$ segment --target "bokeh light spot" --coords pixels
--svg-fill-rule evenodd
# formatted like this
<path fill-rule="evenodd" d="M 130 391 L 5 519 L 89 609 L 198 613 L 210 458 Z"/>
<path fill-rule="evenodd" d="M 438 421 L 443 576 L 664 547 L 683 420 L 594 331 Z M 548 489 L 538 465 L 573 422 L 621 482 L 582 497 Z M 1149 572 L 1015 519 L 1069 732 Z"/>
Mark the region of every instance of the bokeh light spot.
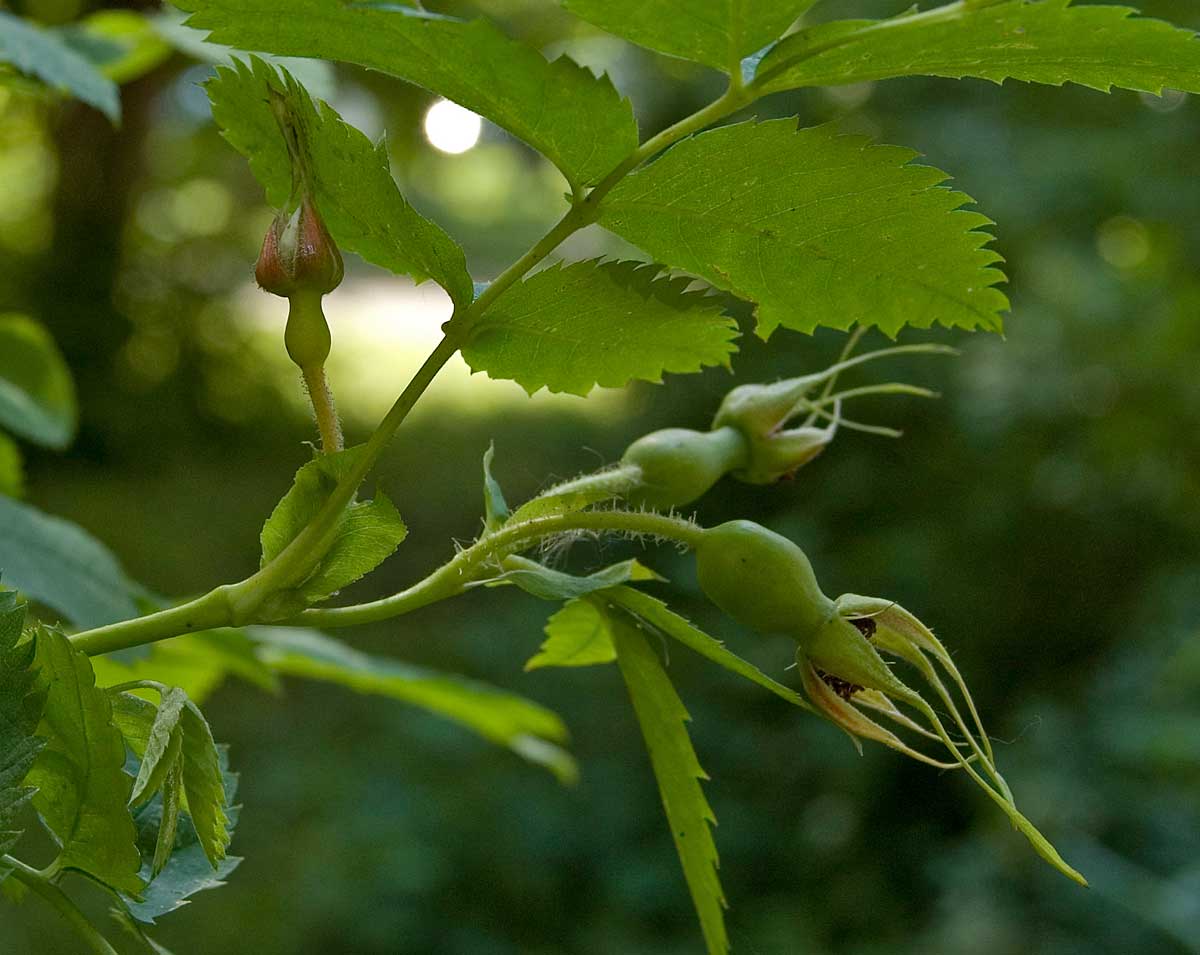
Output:
<path fill-rule="evenodd" d="M 427 111 L 424 121 L 424 129 L 429 142 L 440 151 L 451 154 L 459 154 L 467 151 L 476 145 L 481 135 L 482 124 L 479 116 L 455 103 L 444 99 L 436 102 Z"/>

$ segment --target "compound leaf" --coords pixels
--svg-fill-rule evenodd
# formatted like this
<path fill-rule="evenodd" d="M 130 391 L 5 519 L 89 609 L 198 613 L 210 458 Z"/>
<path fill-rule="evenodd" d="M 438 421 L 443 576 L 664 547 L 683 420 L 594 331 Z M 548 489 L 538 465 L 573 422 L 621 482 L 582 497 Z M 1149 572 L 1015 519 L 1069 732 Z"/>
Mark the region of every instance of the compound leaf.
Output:
<path fill-rule="evenodd" d="M 279 673 L 338 684 L 358 692 L 388 697 L 415 705 L 453 721 L 547 769 L 564 782 L 573 782 L 578 774 L 573 758 L 562 748 L 569 734 L 557 714 L 527 699 L 472 680 L 366 654 L 314 631 L 254 626 L 247 632 L 260 643 L 260 657 Z"/>
<path fill-rule="evenodd" d="M 230 145 L 247 158 L 271 205 L 283 208 L 292 192 L 292 171 L 287 146 L 271 105 L 272 92 L 280 98 L 289 121 L 308 151 L 307 160 L 315 191 L 315 201 L 329 230 L 340 247 L 393 272 L 408 275 L 419 283 L 429 277 L 441 285 L 458 305 L 469 304 L 474 292 L 462 250 L 441 228 L 416 212 L 404 198 L 392 177 L 386 143 L 372 143 L 362 132 L 346 123 L 326 102 L 315 102 L 285 69 L 277 69 L 254 57 L 250 65 L 234 59 L 232 67 L 220 67 L 206 86 L 216 121 Z"/>
<path fill-rule="evenodd" d="M 7 12 L 0 11 L 0 62 L 7 63 L 20 73 L 36 78 L 53 90 L 66 93 L 100 110 L 114 123 L 119 121 L 121 112 L 119 93 L 116 84 L 97 70 L 87 58 L 75 50 L 60 36 Z"/>
<path fill-rule="evenodd" d="M 967 0 L 923 12 L 913 11 L 888 20 L 830 23 L 789 36 L 776 45 L 758 64 L 756 84 L 768 92 L 802 86 L 835 85 L 910 75 L 926 75 L 952 78 L 975 77 L 1001 83 L 1008 78 L 1055 85 L 1071 82 L 1107 92 L 1114 86 L 1159 94 L 1164 87 L 1200 93 L 1200 45 L 1194 32 L 1159 20 L 1134 16 L 1138 11 L 1122 6 L 1072 4 L 1071 0 Z"/>
<path fill-rule="evenodd" d="M 46 699 L 36 689 L 35 646 L 33 641 L 21 642 L 25 611 L 14 592 L 0 592 L 0 853 L 6 853 L 13 848 L 23 833 L 13 827 L 19 813 L 35 794 L 35 789 L 22 784 L 46 741 L 35 735 Z M 4 880 L 5 870 L 0 865 L 0 881 Z"/>
<path fill-rule="evenodd" d="M 133 820 L 127 807 L 133 780 L 124 772 L 125 752 L 123 737 L 114 724 L 109 695 L 96 687 L 88 657 L 72 647 L 67 637 L 52 629 L 40 628 L 35 637 L 39 688 L 46 693 L 46 705 L 39 733 L 48 740 L 27 777 L 27 782 L 39 789 L 32 802 L 61 849 L 56 865 L 60 868 L 78 870 L 115 889 L 137 897 L 144 886 L 138 875 L 140 863 Z"/>
<path fill-rule="evenodd" d="M 779 325 L 808 333 L 819 326 L 847 329 L 857 322 L 893 335 L 905 325 L 1000 329 L 1007 298 L 994 286 L 1005 278 L 994 266 L 1000 256 L 984 247 L 993 237 L 980 229 L 991 223 L 985 216 L 960 208 L 971 200 L 964 194 L 939 187 L 948 177 L 942 171 L 910 163 L 916 153 L 897 147 L 868 145 L 862 137 L 838 135 L 828 126 L 796 130 L 793 119 L 727 125 L 681 142 L 655 162 L 621 182 L 603 201 L 599 222 L 672 267 L 683 269 L 758 305 L 758 334 L 766 339 Z"/>
<path fill-rule="evenodd" d="M 6 580 L 27 596 L 60 612 L 72 623 L 80 627 L 96 627 L 135 617 L 139 612 L 135 598 L 141 590 L 126 575 L 111 552 L 83 529 L 63 519 L 51 516 L 20 502 L 0 495 L 0 566 L 4 571 Z"/>
<path fill-rule="evenodd" d="M 646 745 L 690 893 L 698 915 L 709 955 L 724 955 L 730 950 L 722 913 L 725 903 L 717 872 L 718 856 L 710 827 L 717 822 L 701 788 L 701 780 L 708 778 L 699 763 L 685 728 L 689 715 L 643 633 L 623 614 L 613 614 L 610 621 L 618 664 L 627 686 Z"/>
<path fill-rule="evenodd" d="M 429 14 L 408 3 L 352 4 L 339 0 L 177 0 L 176 5 L 192 14 L 187 25 L 211 31 L 211 39 L 240 47 L 280 54 L 338 60 L 385 72 L 433 91 L 493 121 L 549 158 L 575 187 L 596 183 L 637 146 L 637 129 L 629 102 L 621 98 L 607 77 L 600 78 L 563 56 L 551 63 L 534 50 L 509 38 L 484 18 L 468 22 Z"/>
<path fill-rule="evenodd" d="M 655 0 L 562 0 L 563 5 L 574 14 L 610 32 L 650 49 L 708 65 L 728 73 L 737 70 L 740 60 L 778 37 L 817 0 Z"/>
<path fill-rule="evenodd" d="M 220 757 L 208 723 L 197 706 L 188 700 L 181 711 L 179 724 L 183 734 L 181 757 L 181 777 L 184 801 L 202 850 L 211 867 L 215 870 L 225 857 L 231 837 Z"/>
<path fill-rule="evenodd" d="M 545 386 L 551 391 L 585 395 L 596 385 L 620 388 L 635 378 L 659 383 L 664 372 L 689 373 L 711 365 L 728 366 L 730 355 L 735 352 L 736 323 L 722 312 L 720 302 L 701 292 L 688 292 L 689 279 L 660 277 L 662 266 L 592 260 L 544 269 L 505 291 L 472 328 L 462 354 L 474 371 L 486 371 L 491 378 L 514 379 L 531 394 Z"/>
<path fill-rule="evenodd" d="M 19 436 L 37 444 L 58 449 L 64 448 L 74 436 L 77 424 L 77 410 L 73 382 L 68 368 L 52 338 L 40 324 L 21 314 L 0 314 L 0 423 Z"/>

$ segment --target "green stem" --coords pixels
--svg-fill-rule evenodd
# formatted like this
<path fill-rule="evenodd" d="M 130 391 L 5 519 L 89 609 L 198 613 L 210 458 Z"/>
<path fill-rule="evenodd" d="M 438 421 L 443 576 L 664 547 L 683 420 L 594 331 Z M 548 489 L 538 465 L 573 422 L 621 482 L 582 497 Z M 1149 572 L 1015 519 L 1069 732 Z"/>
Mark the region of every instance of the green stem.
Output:
<path fill-rule="evenodd" d="M 13 857 L 5 855 L 0 858 L 0 865 L 11 868 L 13 877 L 52 905 L 72 927 L 92 952 L 102 955 L 118 955 L 117 950 L 105 939 L 80 910 L 59 887 L 50 881 L 39 871 L 30 867 Z"/>
<path fill-rule="evenodd" d="M 82 632 L 69 638 L 75 647 L 90 656 L 98 655 L 154 642 L 187 633 L 227 626 L 232 623 L 232 611 L 228 595 L 230 588 L 226 585 L 187 603 L 148 615 Z"/>
<path fill-rule="evenodd" d="M 302 368 L 303 380 L 312 405 L 320 439 L 323 453 L 331 454 L 344 449 L 343 435 L 332 392 L 328 384 L 323 365 L 310 365 Z"/>
<path fill-rule="evenodd" d="M 704 532 L 703 528 L 685 519 L 651 512 L 612 511 L 581 511 L 540 517 L 504 527 L 460 552 L 450 561 L 416 584 L 399 593 L 375 601 L 349 607 L 307 610 L 285 623 L 289 625 L 331 628 L 371 623 L 398 616 L 461 593 L 481 578 L 481 571 L 504 557 L 525 549 L 545 537 L 572 531 L 601 531 L 643 534 L 671 539 L 693 548 Z"/>

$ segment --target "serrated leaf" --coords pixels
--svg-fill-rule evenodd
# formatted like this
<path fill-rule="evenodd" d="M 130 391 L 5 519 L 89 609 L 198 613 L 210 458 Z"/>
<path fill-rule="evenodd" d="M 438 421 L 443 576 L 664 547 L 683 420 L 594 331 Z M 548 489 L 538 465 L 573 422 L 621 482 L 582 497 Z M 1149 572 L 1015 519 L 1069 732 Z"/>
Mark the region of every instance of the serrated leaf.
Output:
<path fill-rule="evenodd" d="M 187 25 L 210 30 L 212 39 L 240 47 L 280 54 L 338 60 L 389 73 L 442 95 L 493 121 L 549 158 L 575 187 L 596 183 L 637 146 L 637 129 L 629 102 L 620 96 L 606 77 L 600 78 L 563 56 L 550 63 L 537 52 L 506 36 L 487 20 L 462 21 L 429 14 L 407 5 L 348 4 L 339 0 L 178 0 L 177 6 L 192 13 Z"/>
<path fill-rule="evenodd" d="M 113 81 L 104 76 L 84 57 L 74 50 L 59 36 L 10 13 L 0 10 L 0 62 L 8 63 L 18 71 L 39 80 L 53 90 L 65 93 L 100 110 L 114 123 L 119 121 L 121 112 L 119 93 Z"/>
<path fill-rule="evenodd" d="M 995 265 L 1000 255 L 984 247 L 993 237 L 980 229 L 991 223 L 984 215 L 962 209 L 970 197 L 939 186 L 948 178 L 942 171 L 911 163 L 916 154 L 900 147 L 868 145 L 861 137 L 838 135 L 828 126 L 797 130 L 792 119 L 723 126 L 679 143 L 658 160 L 620 183 L 602 203 L 599 222 L 663 262 L 694 274 L 757 305 L 758 334 L 765 339 L 779 326 L 810 333 L 817 327 L 876 326 L 891 336 L 906 325 L 924 328 L 934 324 L 999 331 L 1008 300 L 995 286 L 1005 278 Z"/>
<path fill-rule="evenodd" d="M 26 779 L 39 790 L 32 802 L 61 849 L 55 866 L 84 872 L 104 884 L 136 897 L 144 886 L 137 874 L 140 866 L 133 820 L 127 807 L 132 781 L 124 772 L 125 750 L 122 736 L 114 725 L 109 695 L 96 687 L 88 657 L 73 648 L 65 635 L 43 627 L 36 634 L 36 660 L 39 668 L 38 685 L 46 694 L 46 705 L 39 733 L 48 740 Z"/>
<path fill-rule="evenodd" d="M 573 758 L 561 747 L 568 739 L 567 729 L 558 715 L 534 702 L 479 682 L 365 654 L 315 631 L 260 627 L 247 630 L 253 639 L 259 641 L 261 657 L 279 673 L 338 684 L 362 693 L 384 696 L 415 705 L 453 721 L 547 769 L 564 782 L 573 782 L 578 774 Z"/>
<path fill-rule="evenodd" d="M 492 474 L 491 467 L 495 452 L 494 443 L 489 443 L 489 447 L 485 453 L 482 461 L 484 485 L 484 512 L 485 530 L 492 531 L 498 529 L 509 516 L 509 508 L 501 487 Z"/>
<path fill-rule="evenodd" d="M 644 737 L 685 878 L 698 915 L 709 955 L 727 955 L 729 945 L 724 924 L 725 901 L 717 874 L 718 856 L 710 827 L 717 822 L 699 782 L 707 777 L 699 763 L 684 725 L 691 719 L 644 635 L 623 614 L 610 617 L 618 664 L 627 686 Z"/>
<path fill-rule="evenodd" d="M 555 601 L 572 599 L 632 581 L 663 581 L 662 577 L 635 559 L 622 561 L 585 576 L 574 575 L 552 569 L 535 561 L 517 556 L 511 556 L 505 559 L 504 572 L 488 583 L 512 583 L 539 599 Z"/>
<path fill-rule="evenodd" d="M 728 73 L 736 71 L 741 59 L 777 38 L 808 9 L 813 6 L 816 0 L 655 0 L 560 0 L 567 9 L 578 16 L 610 32 L 650 49 L 708 65 Z"/>
<path fill-rule="evenodd" d="M 164 778 L 161 793 L 162 806 L 160 823 L 151 864 L 150 881 L 158 877 L 167 865 L 174 850 L 184 791 L 183 776 L 183 761 L 176 752 L 176 757 L 170 764 L 170 769 Z M 178 731 L 172 738 L 181 749 L 182 741 L 182 731 Z"/>
<path fill-rule="evenodd" d="M 36 735 L 45 702 L 44 696 L 36 690 L 35 647 L 32 641 L 21 642 L 25 608 L 18 602 L 15 592 L 0 592 L 0 853 L 11 851 L 23 833 L 13 828 L 18 814 L 35 794 L 35 789 L 22 784 L 46 741 Z M 0 882 L 4 881 L 6 871 L 0 867 Z"/>
<path fill-rule="evenodd" d="M 185 703 L 180 715 L 180 726 L 183 732 L 181 759 L 184 803 L 195 830 L 201 849 L 214 870 L 224 858 L 231 838 L 229 818 L 226 813 L 227 802 L 218 750 L 207 722 L 198 707 L 190 700 Z"/>
<path fill-rule="evenodd" d="M 663 267 L 630 262 L 590 260 L 546 268 L 504 291 L 473 327 L 461 352 L 473 371 L 486 371 L 490 378 L 515 380 L 531 394 L 542 388 L 585 396 L 594 386 L 621 387 L 636 379 L 660 383 L 664 372 L 691 373 L 705 366 L 728 366 L 737 333 L 735 321 L 723 313 L 720 302 L 701 292 L 687 292 L 690 279 L 659 277 Z"/>
<path fill-rule="evenodd" d="M 0 496 L 0 563 L 6 582 L 13 585 L 25 595 L 61 613 L 72 623 L 81 628 L 100 626 L 139 616 L 135 596 L 141 590 L 124 573 L 116 559 L 108 549 L 80 527 L 63 519 L 51 516 L 23 503 Z"/>
<path fill-rule="evenodd" d="M 407 528 L 393 504 L 378 491 L 374 500 L 352 504 L 343 512 L 328 551 L 308 578 L 297 585 L 297 591 L 308 603 L 321 600 L 372 570 L 391 554 L 407 535 Z M 276 507 L 264 525 L 261 535 L 263 566 L 275 558 L 316 515 L 341 479 L 349 473 L 362 450 L 361 446 L 331 455 L 319 455 L 298 470 L 292 487 Z"/>
<path fill-rule="evenodd" d="M 910 75 L 927 75 L 953 78 L 976 77 L 999 83 L 1009 79 L 1056 85 L 1072 82 L 1107 92 L 1116 87 L 1158 93 L 1165 87 L 1200 93 L 1200 45 L 1194 32 L 1157 20 L 1140 17 L 1129 7 L 1101 5 L 1073 5 L 1070 0 L 1008 0 L 994 3 L 955 3 L 923 12 L 913 11 L 888 20 L 829 24 L 788 37 L 771 50 L 758 65 L 757 77 L 766 92 L 802 86 L 835 85 Z"/>
<path fill-rule="evenodd" d="M 0 495 L 17 498 L 21 497 L 24 492 L 24 471 L 22 457 L 19 449 L 15 442 L 4 433 L 0 431 Z"/>
<path fill-rule="evenodd" d="M 236 59 L 231 68 L 221 67 L 206 85 L 216 122 L 231 145 L 249 160 L 252 171 L 265 188 L 269 205 L 285 207 L 293 190 L 291 163 L 284 139 L 271 107 L 269 89 L 281 95 L 292 121 L 306 140 L 315 190 L 315 203 L 338 246 L 390 271 L 411 276 L 417 283 L 433 278 L 459 306 L 471 303 L 473 290 L 463 251 L 441 228 L 415 211 L 404 198 L 392 177 L 386 143 L 372 143 L 362 132 L 346 123 L 326 102 L 314 102 L 286 70 L 276 69 L 255 56 L 248 65 Z"/>
<path fill-rule="evenodd" d="M 174 843 L 166 863 L 157 876 L 152 877 L 154 862 L 167 811 L 161 793 L 135 813 L 143 859 L 142 877 L 149 882 L 140 901 L 124 898 L 125 907 L 131 917 L 142 924 L 154 924 L 157 919 L 187 904 L 190 898 L 199 892 L 220 887 L 243 859 L 226 855 L 214 868 L 206 857 L 194 826 L 186 815 L 178 815 Z M 227 750 L 223 747 L 217 747 L 226 801 L 224 811 L 231 829 L 237 824 L 238 807 L 234 805 L 238 782 L 237 775 L 229 771 Z"/>
<path fill-rule="evenodd" d="M 33 443 L 57 449 L 64 448 L 74 436 L 77 424 L 77 411 L 74 388 L 70 373 L 54 341 L 42 326 L 27 316 L 10 313 L 0 315 L 0 424 Z M 0 11 L 0 19 L 8 15 Z"/>
<path fill-rule="evenodd" d="M 312 601 L 322 600 L 373 570 L 394 552 L 407 535 L 407 527 L 393 504 L 380 490 L 372 500 L 350 505 L 333 544 L 312 576 L 300 587 L 305 596 Z"/>
<path fill-rule="evenodd" d="M 140 753 L 140 764 L 130 797 L 131 804 L 137 805 L 146 800 L 161 788 L 168 773 L 181 756 L 183 731 L 180 725 L 181 716 L 188 699 L 186 693 L 177 687 L 166 689 L 157 708 L 144 745 Z"/>
<path fill-rule="evenodd" d="M 590 600 L 579 598 L 568 602 L 550 618 L 544 629 L 547 639 L 542 644 L 538 653 L 526 662 L 524 669 L 528 671 L 544 667 L 577 667 L 610 663 L 616 660 L 616 652 L 607 615 Z"/>
<path fill-rule="evenodd" d="M 674 639 L 715 663 L 764 688 L 790 703 L 810 712 L 814 709 L 800 694 L 768 676 L 756 667 L 727 649 L 722 642 L 701 631 L 683 617 L 668 608 L 665 603 L 649 595 L 628 587 L 618 587 L 604 593 L 605 599 L 619 605 L 652 628 Z"/>

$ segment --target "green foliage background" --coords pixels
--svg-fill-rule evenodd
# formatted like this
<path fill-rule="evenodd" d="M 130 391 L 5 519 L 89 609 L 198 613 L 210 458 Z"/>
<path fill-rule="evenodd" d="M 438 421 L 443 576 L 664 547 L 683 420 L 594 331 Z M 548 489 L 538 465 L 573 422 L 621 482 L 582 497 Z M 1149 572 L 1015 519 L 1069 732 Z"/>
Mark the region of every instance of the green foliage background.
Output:
<path fill-rule="evenodd" d="M 938 404 L 880 404 L 872 413 L 907 429 L 900 443 L 847 434 L 792 483 L 768 490 L 725 482 L 700 505 L 701 520 L 751 516 L 803 543 L 829 590 L 893 594 L 938 628 L 974 689 L 1024 810 L 1093 881 L 1085 892 L 1046 869 L 970 786 L 872 747 L 861 760 L 837 731 L 679 652 L 669 670 L 693 717 L 692 740 L 707 772 L 737 953 L 1110 955 L 1200 952 L 1200 376 L 1200 104 L 1192 99 L 906 79 L 848 91 L 785 93 L 755 110 L 762 117 L 792 113 L 919 149 L 996 220 L 1014 307 L 1003 341 L 981 335 L 906 333 L 962 345 L 962 360 L 913 363 L 906 376 L 944 392 Z M 229 889 L 205 895 L 162 925 L 160 940 L 184 952 L 672 955 L 698 951 L 695 921 L 617 670 L 521 671 L 539 644 L 547 606 L 505 590 L 481 592 L 351 636 L 356 645 L 484 678 L 548 703 L 567 718 L 584 775 L 574 789 L 428 715 L 330 688 L 289 683 L 283 700 L 230 683 L 205 706 L 216 737 L 231 744 L 245 806 L 233 850 L 245 858 Z M 209 70 L 180 57 L 123 90 L 124 128 L 78 105 L 56 114 L 26 98 L 4 98 L 0 129 L 0 303 L 43 319 L 75 369 L 83 410 L 81 437 L 66 455 L 27 449 L 29 500 L 77 521 L 111 545 L 134 577 L 161 593 L 181 593 L 254 571 L 259 527 L 302 458 L 310 423 L 281 396 L 294 385 L 265 366 L 229 293 L 245 281 L 270 215 L 242 159 L 218 138 L 197 85 Z M 511 500 L 619 454 L 629 440 L 660 425 L 704 426 L 732 379 L 718 369 L 632 388 L 620 409 L 598 418 L 561 403 L 497 412 L 430 399 L 397 440 L 381 472 L 411 531 L 406 545 L 356 596 L 376 596 L 423 573 L 478 530 L 479 455 L 495 439 L 497 472 Z M 344 70 L 335 102 L 384 121 L 405 194 L 465 245 L 475 276 L 493 275 L 554 219 L 560 183 L 521 146 L 493 130 L 475 153 L 454 161 L 429 150 L 419 129 L 428 96 L 382 77 Z M 653 131 L 714 93 L 715 75 L 606 41 L 538 0 L 496 0 L 480 6 L 535 44 L 603 60 Z M 768 347 L 746 333 L 733 366 L 742 382 L 816 369 L 838 351 L 841 335 L 779 332 Z M 687 565 L 670 548 L 643 558 L 675 583 L 676 605 L 777 677 L 788 648 L 760 644 L 701 604 Z M 0 922 L 0 951 L 69 953 L 75 942 L 33 903 Z M 1200 29 L 1200 14 L 1188 0 L 1144 0 L 1143 11 Z M 830 14 L 896 13 L 904 3 L 829 1 Z M 197 227 L 205 189 L 231 200 L 229 215 Z M 26 3 L 18 12 L 62 16 L 66 5 Z M 352 436 L 372 424 L 345 407 Z M 641 552 L 609 544 L 609 560 Z"/>

